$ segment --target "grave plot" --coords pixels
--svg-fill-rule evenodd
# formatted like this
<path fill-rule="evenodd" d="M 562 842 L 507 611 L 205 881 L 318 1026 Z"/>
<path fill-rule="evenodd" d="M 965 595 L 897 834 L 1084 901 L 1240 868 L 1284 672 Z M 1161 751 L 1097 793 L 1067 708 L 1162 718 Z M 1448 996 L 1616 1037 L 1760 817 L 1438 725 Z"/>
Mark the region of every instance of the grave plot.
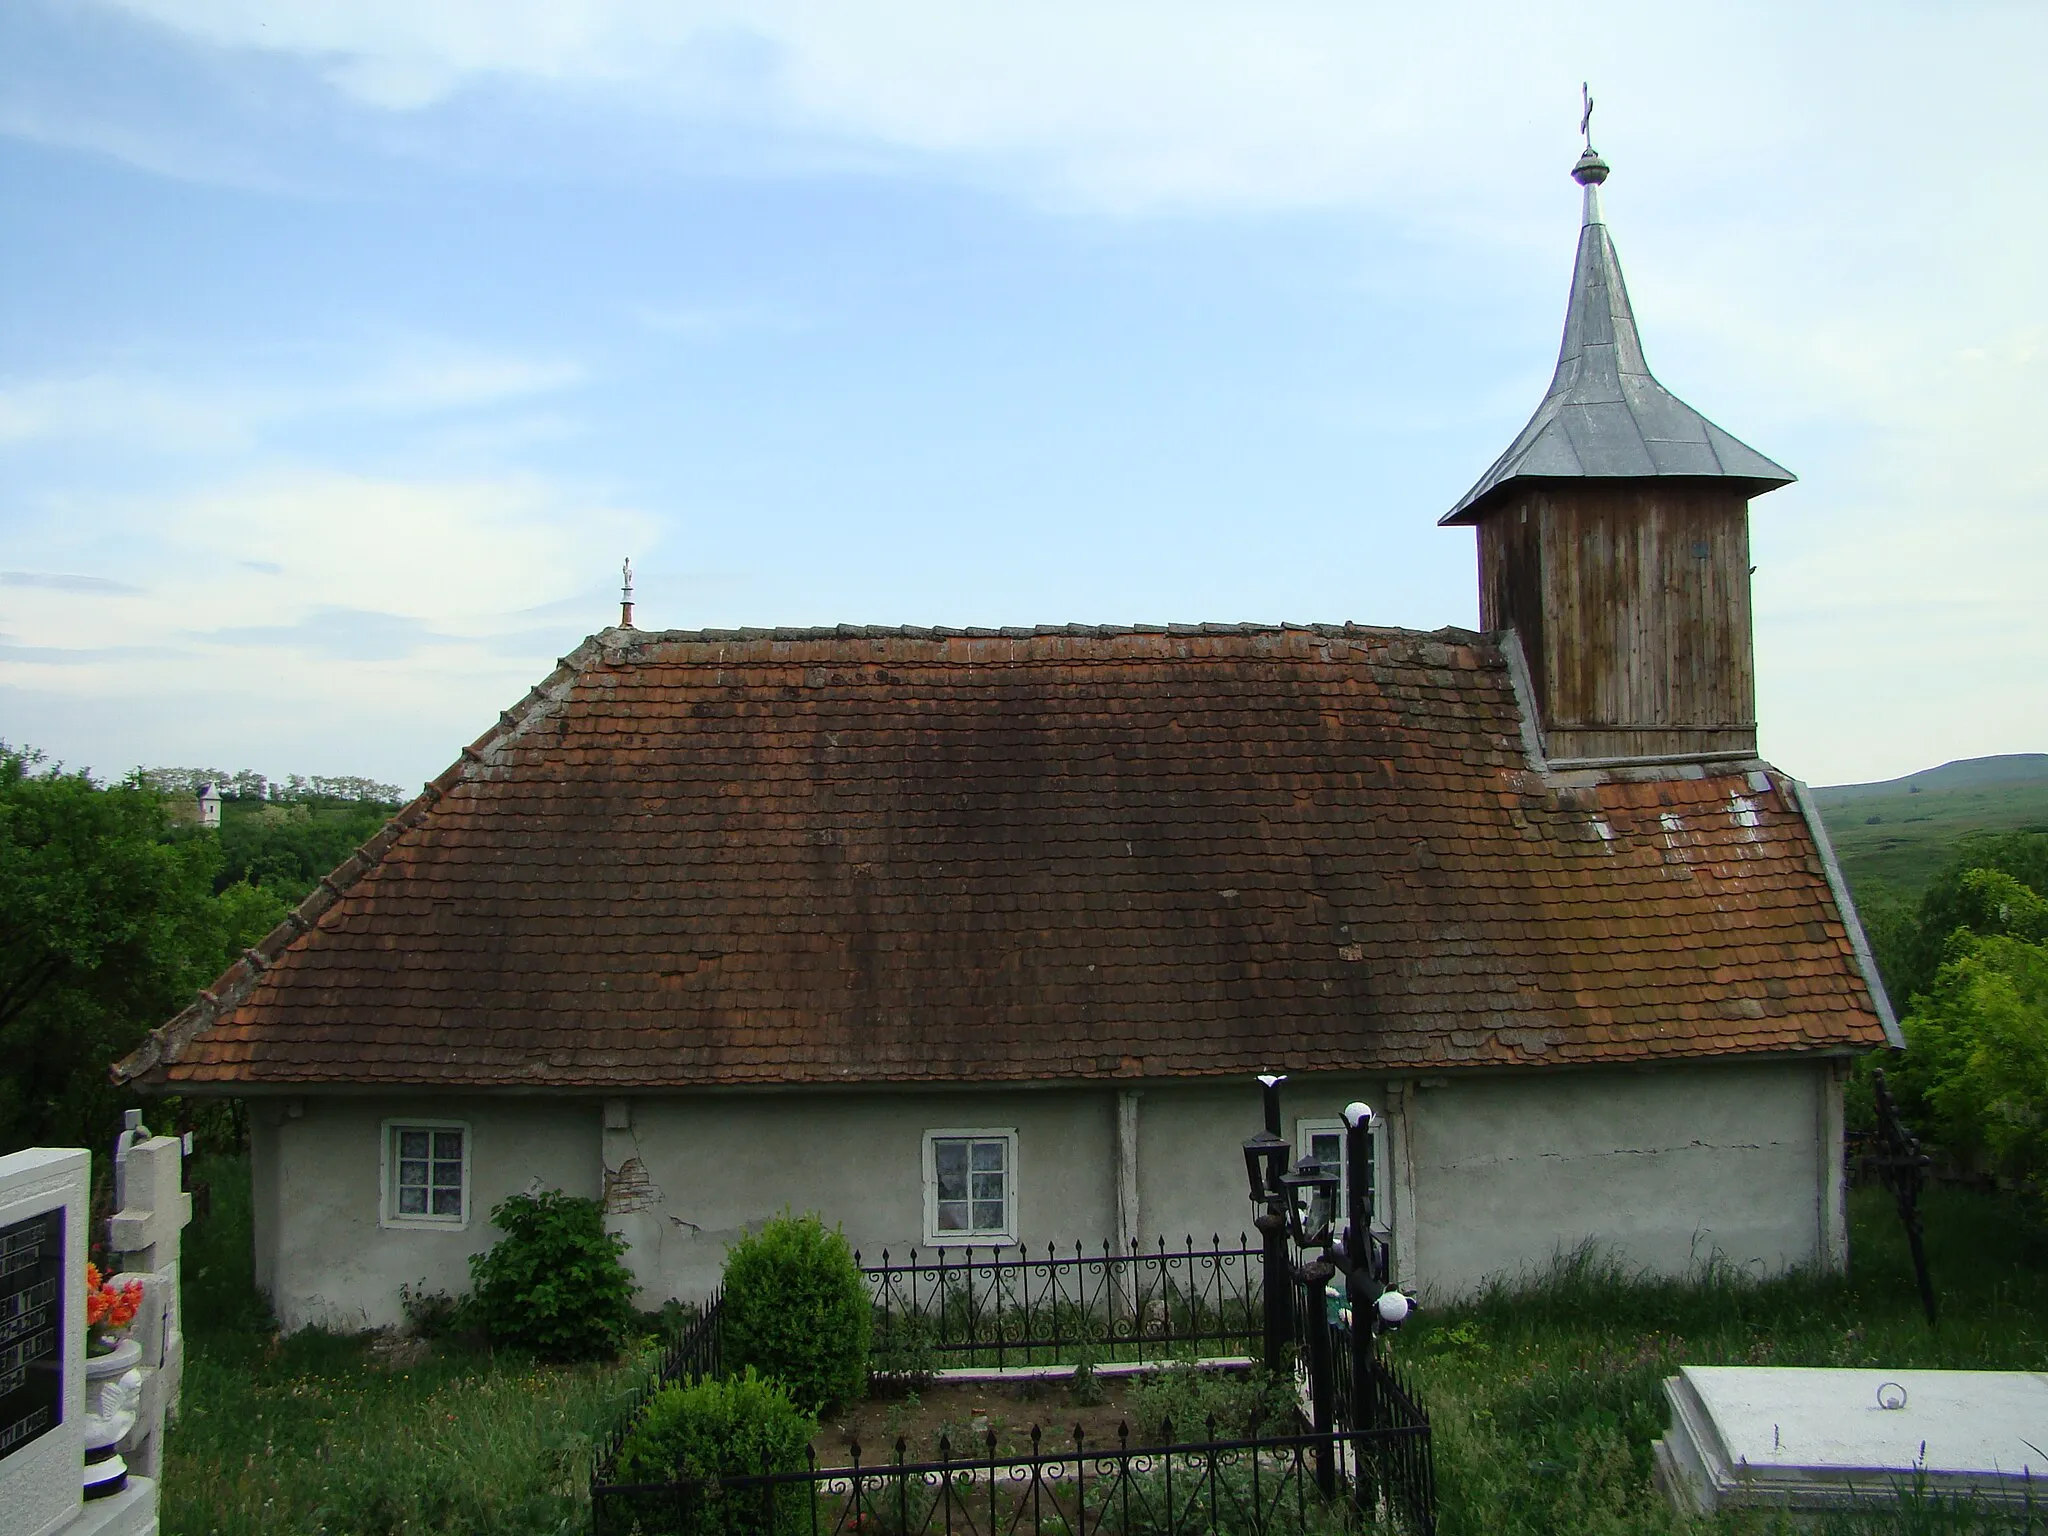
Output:
<path fill-rule="evenodd" d="M 2040 1510 L 2048 1500 L 2048 1375 L 2022 1372 L 1685 1366 L 1664 1384 L 1672 1412 L 1671 1430 L 1654 1445 L 1656 1482 L 1680 1511 L 1710 1514 L 1724 1508 L 1780 1508 L 1799 1512 L 1882 1507 L 1907 1494 Z"/>

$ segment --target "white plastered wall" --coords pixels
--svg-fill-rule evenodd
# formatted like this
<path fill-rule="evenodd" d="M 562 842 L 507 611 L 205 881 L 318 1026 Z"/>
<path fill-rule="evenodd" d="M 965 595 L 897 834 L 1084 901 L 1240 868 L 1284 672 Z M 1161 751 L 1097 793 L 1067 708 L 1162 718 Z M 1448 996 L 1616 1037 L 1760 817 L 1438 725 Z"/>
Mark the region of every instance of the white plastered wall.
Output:
<path fill-rule="evenodd" d="M 615 1153 L 630 1144 L 659 1193 L 659 1205 L 618 1225 L 636 1244 L 628 1259 L 641 1279 L 643 1301 L 704 1296 L 716 1286 L 728 1243 L 786 1209 L 819 1212 L 869 1261 L 924 1245 L 923 1136 L 930 1129 L 1015 1130 L 1019 1235 L 1026 1248 L 1041 1251 L 1049 1241 L 1083 1239 L 1094 1247 L 1115 1231 L 1116 1097 L 1112 1089 L 1090 1088 L 972 1092 L 705 1093 L 632 1099 L 630 1133 L 606 1133 Z"/>
<path fill-rule="evenodd" d="M 643 1305 L 709 1294 L 733 1238 L 786 1208 L 824 1213 L 869 1258 L 923 1244 L 923 1133 L 944 1128 L 1016 1130 L 1020 1234 L 1029 1249 L 1118 1238 L 1120 1215 L 1143 1240 L 1236 1242 L 1249 1227 L 1240 1142 L 1260 1126 L 1259 1090 L 1250 1082 L 991 1090 L 704 1092 L 611 1100 L 548 1097 L 307 1098 L 298 1114 L 258 1114 L 255 1146 L 258 1266 L 285 1326 L 373 1327 L 398 1321 L 401 1282 L 457 1293 L 468 1286 L 467 1257 L 490 1247 L 489 1207 L 534 1180 L 586 1196 L 602 1192 L 602 1168 L 640 1158 L 653 1203 L 611 1221 L 629 1240 Z M 1346 1073 L 1293 1078 L 1282 1095 L 1287 1130 L 1362 1098 L 1390 1118 L 1388 1181 L 1398 1279 L 1443 1298 L 1492 1279 L 1541 1272 L 1556 1254 L 1589 1239 L 1628 1264 L 1679 1274 L 1711 1255 L 1753 1274 L 1843 1260 L 1839 1065 L 1811 1061 L 1385 1080 Z M 378 1227 L 379 1129 L 391 1117 L 455 1118 L 472 1125 L 471 1223 L 459 1233 Z M 1137 1210 L 1119 1201 L 1120 1123 L 1136 1139 Z"/>
<path fill-rule="evenodd" d="M 400 1322 L 399 1288 L 401 1284 L 458 1294 L 469 1288 L 468 1257 L 488 1249 L 499 1235 L 487 1220 L 491 1207 L 537 1178 L 545 1185 L 592 1198 L 601 1192 L 596 1103 L 537 1097 L 378 1097 L 309 1096 L 298 1102 L 257 1106 L 254 1143 L 258 1278 L 286 1331 L 314 1325 L 349 1331 Z M 470 1125 L 470 1217 L 460 1230 L 380 1226 L 382 1124 L 392 1118 L 460 1121 Z"/>
<path fill-rule="evenodd" d="M 1701 1064 L 1418 1080 L 1409 1091 L 1408 1145 L 1416 1222 L 1411 1238 L 1412 1274 L 1439 1297 L 1464 1294 L 1493 1279 L 1517 1280 L 1546 1272 L 1557 1257 L 1588 1243 L 1626 1267 L 1679 1276 L 1712 1261 L 1757 1278 L 1801 1266 L 1838 1267 L 1847 1261 L 1841 1187 L 1841 1071 L 1832 1060 Z"/>

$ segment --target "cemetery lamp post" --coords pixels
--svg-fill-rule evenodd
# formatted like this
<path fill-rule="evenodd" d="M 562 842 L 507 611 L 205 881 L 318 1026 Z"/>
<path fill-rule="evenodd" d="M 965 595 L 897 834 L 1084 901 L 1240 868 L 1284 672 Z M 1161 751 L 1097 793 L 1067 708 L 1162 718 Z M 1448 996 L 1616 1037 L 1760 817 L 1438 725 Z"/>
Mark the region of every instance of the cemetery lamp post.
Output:
<path fill-rule="evenodd" d="M 1282 1136 L 1279 1090 L 1285 1075 L 1263 1074 L 1259 1076 L 1264 1102 L 1264 1129 L 1243 1143 L 1250 1199 L 1255 1208 L 1254 1224 L 1263 1237 L 1262 1293 L 1265 1368 L 1276 1375 L 1285 1368 L 1285 1352 L 1292 1329 L 1287 1219 L 1283 1206 L 1284 1193 L 1280 1181 L 1287 1168 L 1289 1145 Z"/>
<path fill-rule="evenodd" d="M 1307 1346 L 1313 1428 L 1319 1438 L 1315 1451 L 1315 1475 L 1319 1490 L 1328 1498 L 1336 1492 L 1336 1467 L 1333 1453 L 1334 1387 L 1331 1334 L 1326 1287 L 1336 1270 L 1331 1260 L 1332 1224 L 1340 1175 L 1305 1155 L 1282 1178 L 1288 1228 L 1295 1244 L 1303 1250 L 1304 1262 L 1297 1273 Z"/>

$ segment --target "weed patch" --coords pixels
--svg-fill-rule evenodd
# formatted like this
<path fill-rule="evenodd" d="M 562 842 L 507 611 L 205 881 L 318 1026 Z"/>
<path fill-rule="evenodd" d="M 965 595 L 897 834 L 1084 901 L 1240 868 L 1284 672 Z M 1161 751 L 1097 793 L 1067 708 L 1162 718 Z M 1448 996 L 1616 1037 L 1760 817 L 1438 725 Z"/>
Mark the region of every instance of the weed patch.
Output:
<path fill-rule="evenodd" d="M 2048 1235 L 2021 1222 L 2010 1200 L 1944 1187 L 1926 1201 L 1929 1244 L 1945 1309 L 1940 1332 L 1925 1327 L 1896 1215 L 1880 1190 L 1856 1191 L 1851 1201 L 1853 1272 L 1847 1277 L 1792 1276 L 1759 1284 L 1711 1266 L 1689 1284 L 1647 1280 L 1586 1250 L 1562 1256 L 1548 1273 L 1519 1285 L 1497 1285 L 1463 1306 L 1422 1313 L 1392 1344 L 1433 1416 L 1442 1536 L 1663 1536 L 1794 1531 L 1774 1515 L 1746 1514 L 1692 1522 L 1676 1516 L 1650 1482 L 1651 1446 L 1669 1424 L 1661 1383 L 1683 1363 L 2040 1370 L 2048 1367 Z M 2017 1524 L 1923 1496 L 1882 1514 L 1844 1515 L 1795 1528 L 1828 1536 L 1963 1536 L 2018 1529 L 2048 1536 L 2048 1508 Z"/>
<path fill-rule="evenodd" d="M 440 1339 L 393 1351 L 381 1335 L 346 1336 L 311 1329 L 280 1340 L 251 1276 L 247 1164 L 235 1158 L 206 1158 L 198 1172 L 213 1184 L 213 1211 L 187 1230 L 185 1291 L 188 1350 L 182 1410 L 168 1441 L 162 1515 L 165 1536 L 378 1536 L 394 1532 L 553 1536 L 586 1528 L 593 1445 L 611 1426 L 652 1357 L 644 1348 L 617 1364 L 550 1367 L 522 1354 Z"/>

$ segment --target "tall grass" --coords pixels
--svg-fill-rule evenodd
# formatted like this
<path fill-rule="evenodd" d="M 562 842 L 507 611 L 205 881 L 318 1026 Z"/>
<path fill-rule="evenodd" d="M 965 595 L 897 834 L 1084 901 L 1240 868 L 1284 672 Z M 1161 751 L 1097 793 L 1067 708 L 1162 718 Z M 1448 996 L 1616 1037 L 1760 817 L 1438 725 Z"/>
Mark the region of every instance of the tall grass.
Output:
<path fill-rule="evenodd" d="M 1664 1536 L 1792 1530 L 1766 1515 L 1682 1521 L 1650 1486 L 1650 1446 L 1667 1425 L 1661 1381 L 1682 1363 L 2048 1369 L 2048 1237 L 1997 1196 L 1941 1188 L 1925 1201 L 1929 1244 L 1945 1309 L 1939 1331 L 1925 1327 L 1895 1216 L 1879 1191 L 1859 1191 L 1851 1202 L 1853 1273 L 1845 1278 L 1796 1276 L 1758 1284 L 1712 1269 L 1686 1284 L 1646 1281 L 1582 1251 L 1527 1285 L 1499 1287 L 1459 1308 L 1422 1314 L 1392 1341 L 1397 1360 L 1416 1377 L 1435 1424 L 1443 1536 Z M 184 1413 L 169 1442 L 163 1525 L 168 1536 L 374 1536 L 397 1532 L 532 1535 L 584 1530 L 590 1449 L 647 1365 L 645 1356 L 605 1367 L 556 1368 L 458 1343 L 439 1343 L 423 1354 L 393 1353 L 372 1340 L 309 1332 L 279 1341 L 250 1280 L 247 1164 L 202 1158 L 194 1172 L 212 1185 L 213 1213 L 187 1235 L 186 1293 L 189 1346 Z M 1833 1536 L 1962 1536 L 2017 1528 L 2048 1536 L 2048 1513 L 2014 1526 L 1920 1499 L 1886 1515 L 1838 1517 L 1811 1527 Z"/>
<path fill-rule="evenodd" d="M 1677 1518 L 1650 1485 L 1651 1445 L 1669 1422 L 1661 1382 L 1683 1363 L 2048 1370 L 2048 1235 L 2021 1224 L 2010 1201 L 1964 1191 L 1934 1190 L 1925 1202 L 1929 1244 L 1945 1310 L 1939 1331 L 1925 1325 L 1895 1214 L 1881 1191 L 1857 1191 L 1851 1204 L 1853 1271 L 1846 1279 L 1798 1275 L 1761 1283 L 1711 1268 L 1688 1283 L 1648 1281 L 1586 1251 L 1562 1256 L 1550 1272 L 1519 1286 L 1499 1285 L 1464 1306 L 1418 1320 L 1396 1337 L 1396 1355 L 1414 1373 L 1435 1425 L 1443 1536 L 1772 1531 L 1780 1522 L 1753 1514 L 1692 1523 Z M 1809 1528 L 1857 1536 L 2012 1529 L 1932 1500 L 1911 1501 L 1893 1515 L 1840 1517 Z M 2048 1507 L 2030 1528 L 2048 1534 Z"/>
<path fill-rule="evenodd" d="M 309 1331 L 279 1340 L 251 1279 L 247 1166 L 240 1159 L 200 1159 L 193 1172 L 212 1186 L 212 1213 L 188 1231 L 185 1286 L 188 1350 L 182 1413 L 168 1440 L 162 1517 L 166 1536 L 375 1536 L 399 1532 L 496 1533 L 525 1536 L 582 1531 L 588 1524 L 587 1486 L 592 1449 L 645 1365 L 638 1358 L 607 1366 L 543 1367 L 524 1357 L 451 1341 L 392 1350 L 390 1341 Z"/>

